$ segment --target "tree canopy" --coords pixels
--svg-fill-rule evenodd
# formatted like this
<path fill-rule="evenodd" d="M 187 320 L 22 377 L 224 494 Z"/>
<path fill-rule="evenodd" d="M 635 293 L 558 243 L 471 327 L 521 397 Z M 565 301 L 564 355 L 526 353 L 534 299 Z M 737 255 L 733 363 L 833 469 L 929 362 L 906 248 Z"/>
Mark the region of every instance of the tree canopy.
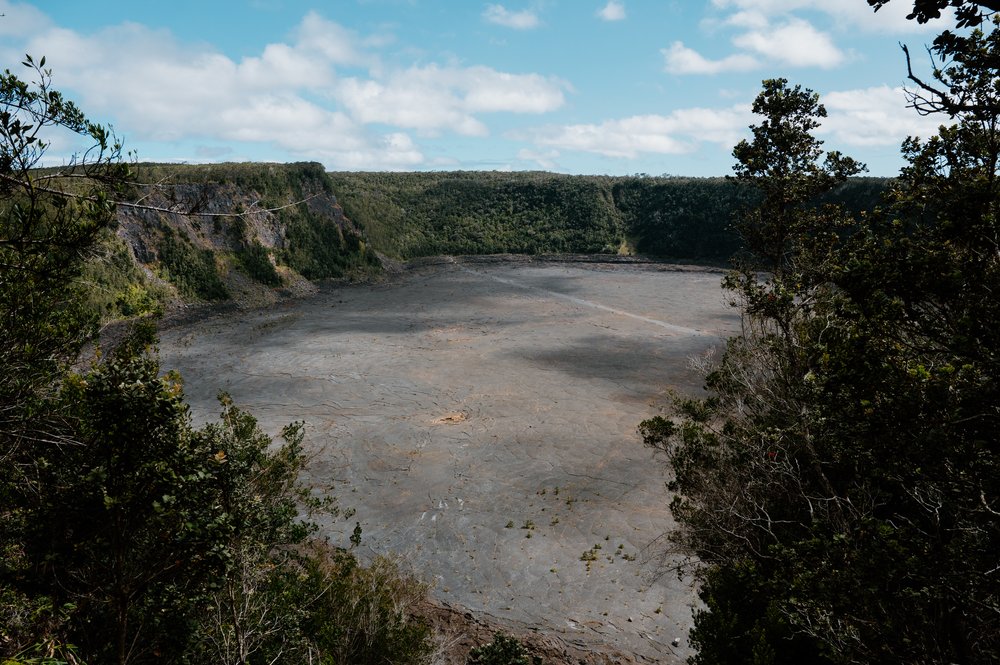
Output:
<path fill-rule="evenodd" d="M 943 11 L 949 8 L 955 8 L 959 27 L 966 27 L 979 25 L 985 17 L 994 12 L 1000 11 L 1000 0 L 913 0 L 913 10 L 906 18 L 924 23 L 941 18 Z M 893 0 L 868 0 L 868 4 L 877 11 Z M 896 2 L 907 3 L 912 0 L 895 0 Z"/>
<path fill-rule="evenodd" d="M 956 121 L 929 140 L 908 139 L 901 148 L 907 163 L 883 204 L 858 216 L 834 206 L 804 207 L 806 198 L 860 167 L 850 159 L 823 152 L 810 133 L 824 113 L 815 95 L 781 81 L 766 81 L 754 109 L 763 119 L 753 127 L 753 138 L 734 149 L 736 175 L 762 192 L 760 206 L 749 209 L 738 224 L 747 251 L 726 283 L 741 311 L 744 334 L 732 340 L 706 379 L 709 398 L 678 400 L 671 418 L 654 418 L 641 425 L 646 443 L 665 452 L 673 467 L 674 513 L 683 526 L 675 539 L 702 562 L 704 608 L 695 616 L 693 663 L 985 663 L 1000 660 L 1000 440 L 1000 337 L 1000 230 L 998 226 L 1000 123 L 998 27 L 972 30 L 936 77 L 944 93 L 964 103 L 942 111 Z"/>
<path fill-rule="evenodd" d="M 305 460 L 301 425 L 288 426 L 276 443 L 223 394 L 219 422 L 195 429 L 184 401 L 181 376 L 160 370 L 152 322 L 136 320 L 122 342 L 86 359 L 80 354 L 86 342 L 97 342 L 95 313 L 88 309 L 82 267 L 115 220 L 115 204 L 142 207 L 126 198 L 135 186 L 120 143 L 53 88 L 45 59 L 24 59 L 32 84 L 8 70 L 0 78 L 0 649 L 3 663 L 232 663 L 373 662 L 428 663 L 432 649 L 429 627 L 406 612 L 426 590 L 385 560 L 362 568 L 349 550 L 318 539 L 312 517 L 319 510 L 336 516 L 336 506 L 299 481 Z M 90 140 L 92 146 L 61 167 L 41 169 L 51 132 L 61 129 Z"/>

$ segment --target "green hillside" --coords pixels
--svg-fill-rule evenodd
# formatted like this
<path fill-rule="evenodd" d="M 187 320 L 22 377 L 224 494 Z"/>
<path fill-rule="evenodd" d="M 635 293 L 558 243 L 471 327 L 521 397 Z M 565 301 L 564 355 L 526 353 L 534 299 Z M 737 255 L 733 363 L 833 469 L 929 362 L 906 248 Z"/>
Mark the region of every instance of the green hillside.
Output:
<path fill-rule="evenodd" d="M 740 243 L 729 227 L 736 211 L 753 203 L 752 193 L 744 187 L 723 178 L 571 176 L 539 172 L 432 172 L 412 173 L 338 172 L 329 174 L 336 194 L 347 216 L 360 227 L 376 249 L 396 259 L 447 254 L 538 253 L 636 253 L 686 261 L 726 262 Z M 844 184 L 832 197 L 858 211 L 876 202 L 886 183 L 885 179 L 859 178 Z"/>
<path fill-rule="evenodd" d="M 241 164 L 190 165 L 134 164 L 129 184 L 117 208 L 116 226 L 101 241 L 102 250 L 85 268 L 92 307 L 107 319 L 156 311 L 172 304 L 231 301 L 247 305 L 262 304 L 273 300 L 283 291 L 302 291 L 310 280 L 367 275 L 379 270 L 378 259 L 365 243 L 359 230 L 345 217 L 333 193 L 332 185 L 321 165 L 315 163 L 277 164 Z"/>

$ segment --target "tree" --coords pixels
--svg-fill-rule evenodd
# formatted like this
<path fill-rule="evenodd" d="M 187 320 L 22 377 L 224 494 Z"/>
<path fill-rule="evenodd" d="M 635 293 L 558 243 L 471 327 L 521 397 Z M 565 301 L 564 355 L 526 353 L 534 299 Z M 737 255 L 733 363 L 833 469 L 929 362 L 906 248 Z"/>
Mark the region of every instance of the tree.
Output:
<path fill-rule="evenodd" d="M 119 345 L 98 355 L 86 369 L 79 352 L 96 330 L 78 282 L 82 264 L 112 222 L 116 205 L 142 206 L 120 198 L 129 192 L 128 169 L 121 161 L 121 148 L 109 131 L 93 123 L 51 87 L 51 73 L 28 56 L 24 63 L 38 80 L 29 85 L 7 70 L 0 81 L 0 363 L 0 641 L 2 662 L 198 663 L 427 662 L 431 653 L 430 628 L 408 617 L 409 606 L 425 589 L 386 563 L 363 569 L 349 551 L 317 540 L 310 518 L 316 509 L 337 513 L 333 500 L 318 498 L 298 479 L 305 463 L 301 426 L 285 428 L 283 444 L 274 442 L 224 395 L 221 421 L 196 430 L 191 424 L 179 375 L 160 372 L 152 322 L 139 322 Z M 47 133 L 58 127 L 91 138 L 93 147 L 63 167 L 42 169 Z M 358 526 L 350 542 L 361 539 Z"/>
<path fill-rule="evenodd" d="M 913 0 L 913 12 L 906 17 L 911 20 L 915 19 L 921 23 L 926 23 L 932 20 L 940 19 L 943 11 L 949 8 L 955 8 L 959 27 L 967 27 L 981 24 L 984 17 L 1000 10 L 1000 0 Z M 868 0 L 868 4 L 877 11 L 893 0 Z"/>
<path fill-rule="evenodd" d="M 20 468 L 18 452 L 23 441 L 52 444 L 62 441 L 60 426 L 49 418 L 30 417 L 39 401 L 52 396 L 51 378 L 65 368 L 93 332 L 93 320 L 83 308 L 75 279 L 98 234 L 113 220 L 112 194 L 124 186 L 128 167 L 120 161 L 121 147 L 109 130 L 86 119 L 80 110 L 51 87 L 51 74 L 42 58 L 37 64 L 29 55 L 23 63 L 37 80 L 29 85 L 6 69 L 0 79 L 0 288 L 0 363 L 6 369 L 0 376 L 0 466 Z M 58 128 L 92 140 L 92 146 L 61 169 L 37 171 L 49 146 L 44 137 Z"/>
<path fill-rule="evenodd" d="M 77 445 L 69 418 L 57 408 L 60 380 L 94 330 L 94 319 L 85 309 L 76 277 L 96 238 L 113 220 L 112 196 L 123 187 L 128 168 L 121 160 L 121 146 L 109 130 L 88 120 L 81 111 L 51 86 L 51 75 L 44 62 L 27 56 L 23 64 L 35 80 L 29 84 L 7 69 L 0 77 L 0 367 L 0 525 L 0 593 L 3 597 L 0 636 L 0 649 L 15 648 L 26 634 L 45 642 L 44 636 L 56 630 L 67 610 L 53 605 L 47 597 L 25 595 L 8 581 L 22 572 L 24 527 L 30 520 L 28 505 L 43 494 L 36 453 Z M 91 140 L 90 148 L 57 170 L 38 170 L 49 145 L 46 135 L 58 129 Z"/>
<path fill-rule="evenodd" d="M 821 662 L 823 649 L 796 629 L 794 613 L 783 594 L 794 564 L 775 547 L 818 537 L 813 528 L 816 509 L 834 518 L 838 510 L 836 492 L 822 463 L 809 406 L 813 386 L 800 380 L 817 360 L 806 343 L 826 313 L 831 290 L 827 275 L 833 267 L 842 232 L 850 221 L 836 206 L 816 207 L 814 199 L 864 167 L 836 153 L 823 154 L 821 143 L 810 135 L 826 112 L 816 94 L 780 79 L 766 81 L 753 109 L 765 119 L 753 128 L 753 140 L 740 142 L 735 149 L 737 178 L 759 189 L 760 205 L 747 211 L 737 224 L 747 250 L 725 282 L 741 307 L 744 334 L 730 341 L 720 366 L 706 378 L 712 397 L 707 400 L 683 400 L 677 405 L 682 425 L 657 417 L 640 427 L 647 444 L 666 451 L 676 473 L 670 488 L 680 493 L 671 508 L 685 528 L 676 536 L 682 545 L 693 550 L 707 564 L 702 595 L 709 609 L 698 614 L 691 641 L 701 649 L 694 662 Z"/>
<path fill-rule="evenodd" d="M 903 146 L 908 163 L 884 208 L 852 220 L 835 210 L 810 208 L 802 196 L 792 207 L 773 207 L 771 199 L 792 188 L 778 186 L 788 164 L 817 187 L 838 169 L 820 169 L 816 142 L 806 137 L 820 109 L 796 94 L 802 105 L 776 104 L 790 94 L 786 87 L 768 81 L 755 109 L 768 119 L 754 128 L 754 140 L 736 147 L 737 173 L 761 188 L 763 205 L 741 221 L 749 255 L 727 282 L 741 309 L 743 329 L 707 378 L 708 399 L 679 401 L 674 419 L 656 418 L 641 426 L 646 443 L 666 452 L 675 472 L 673 510 L 683 528 L 675 538 L 702 560 L 704 610 L 697 614 L 691 642 L 700 648 L 694 663 L 834 662 L 985 663 L 1000 659 L 1000 582 L 995 576 L 1000 548 L 1000 441 L 1000 365 L 997 361 L 1000 276 L 997 163 L 1000 116 L 996 67 L 1000 54 L 995 30 L 989 36 L 975 29 L 939 79 L 951 95 L 976 94 L 981 108 L 958 110 L 958 124 L 925 143 L 911 138 Z M 801 119 L 786 126 L 767 114 L 774 109 Z"/>
<path fill-rule="evenodd" d="M 22 532 L 25 566 L 16 580 L 22 588 L 74 606 L 67 631 L 86 657 L 96 662 L 140 663 L 154 652 L 166 657 L 183 653 L 187 631 L 199 601 L 208 593 L 211 583 L 226 572 L 226 536 L 230 526 L 219 501 L 218 480 L 223 465 L 212 438 L 191 430 L 177 375 L 159 376 L 159 365 L 153 357 L 140 353 L 126 353 L 100 364 L 87 374 L 67 376 L 58 401 L 72 426 L 74 445 L 35 451 L 34 458 L 43 492 L 31 506 Z"/>

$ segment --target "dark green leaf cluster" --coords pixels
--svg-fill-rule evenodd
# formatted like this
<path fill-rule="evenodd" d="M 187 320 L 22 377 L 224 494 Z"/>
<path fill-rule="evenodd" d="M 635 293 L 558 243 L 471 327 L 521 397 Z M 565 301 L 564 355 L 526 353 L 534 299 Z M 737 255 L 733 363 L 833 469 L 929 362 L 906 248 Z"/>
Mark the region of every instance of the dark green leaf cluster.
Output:
<path fill-rule="evenodd" d="M 81 347 L 94 337 L 94 309 L 80 275 L 125 296 L 112 302 L 123 311 L 143 307 L 141 292 L 131 291 L 124 250 L 118 246 L 104 266 L 85 265 L 114 218 L 114 196 L 129 191 L 128 172 L 108 131 L 92 124 L 49 87 L 49 73 L 27 59 L 39 81 L 32 87 L 7 71 L 0 95 L 5 134 L 0 133 L 0 496 L 0 661 L 15 663 L 252 663 L 429 662 L 432 646 L 429 627 L 409 616 L 408 609 L 426 590 L 387 562 L 360 567 L 351 552 L 316 540 L 315 513 L 336 514 L 336 505 L 299 481 L 305 462 L 301 425 L 287 427 L 277 444 L 223 394 L 221 419 L 198 430 L 191 425 L 179 375 L 161 372 L 154 350 L 155 331 L 150 321 L 137 321 L 121 343 L 89 364 L 80 359 Z M 159 255 L 163 268 L 195 295 L 205 299 L 223 296 L 211 254 L 168 234 Z M 58 126 L 90 137 L 95 147 L 62 169 L 34 170 L 45 149 L 44 132 Z M 249 246 L 246 261 L 262 272 L 267 256 Z M 357 527 L 350 543 L 361 541 Z"/>
<path fill-rule="evenodd" d="M 280 286 L 282 282 L 271 259 L 268 251 L 259 242 L 253 242 L 244 247 L 237 255 L 237 259 L 247 275 L 256 281 L 269 286 Z"/>
<path fill-rule="evenodd" d="M 217 271 L 215 254 L 208 248 L 196 248 L 185 237 L 179 237 L 172 233 L 166 233 L 159 244 L 159 256 L 160 264 L 166 278 L 178 287 L 182 294 L 194 299 L 208 301 L 225 300 L 229 294 Z"/>
<path fill-rule="evenodd" d="M 956 9 L 957 27 L 962 28 L 980 25 L 984 17 L 1000 10 L 1000 3 L 995 0 L 913 0 L 913 11 L 906 17 L 911 20 L 915 19 L 921 23 L 926 23 L 932 20 L 940 19 L 943 11 L 952 8 Z M 868 0 L 868 4 L 877 11 L 892 0 Z M 896 0 L 900 2 L 906 2 L 911 0 Z"/>
<path fill-rule="evenodd" d="M 457 172 L 453 173 L 334 173 L 330 175 L 347 215 L 364 229 L 372 245 L 385 254 L 402 259 L 440 254 L 541 253 L 637 253 L 680 260 L 723 263 L 739 248 L 739 236 L 730 228 L 735 212 L 751 203 L 755 194 L 749 188 L 718 178 L 564 176 L 550 173 Z M 865 187 L 844 186 L 829 195 L 858 208 L 857 198 L 885 185 L 884 181 L 870 180 Z"/>
<path fill-rule="evenodd" d="M 280 254 L 282 261 L 310 280 L 344 276 L 353 272 L 374 270 L 379 264 L 377 257 L 357 234 L 343 229 L 332 217 L 305 210 L 289 221 L 287 232 L 288 246 Z"/>
<path fill-rule="evenodd" d="M 331 178 L 347 215 L 364 228 L 369 239 L 379 250 L 398 258 L 447 254 L 537 253 L 605 253 L 617 251 L 623 240 L 616 211 L 608 189 L 593 179 L 538 173 L 453 173 L 333 173 Z"/>
<path fill-rule="evenodd" d="M 470 653 L 467 661 L 468 665 L 531 665 L 532 661 L 525 647 L 514 637 L 499 631 L 493 634 L 493 639 L 490 643 L 473 648 Z M 540 659 L 532 659 L 536 662 L 540 662 Z"/>
<path fill-rule="evenodd" d="M 332 193 L 332 183 L 320 163 L 274 164 L 231 163 L 208 165 L 137 164 L 136 175 L 146 183 L 135 187 L 145 201 L 156 202 L 152 209 L 128 207 L 122 217 L 141 232 L 137 232 L 146 244 L 141 251 L 158 255 L 163 278 L 175 285 L 184 299 L 217 300 L 228 298 L 234 270 L 265 286 L 279 287 L 283 282 L 280 266 L 287 266 L 309 279 L 365 275 L 375 272 L 381 267 L 377 257 L 341 209 Z"/>
<path fill-rule="evenodd" d="M 762 192 L 756 208 L 748 210 L 738 225 L 747 250 L 726 282 L 741 310 L 744 335 L 729 341 L 723 358 L 705 380 L 710 398 L 678 401 L 674 419 L 647 420 L 641 430 L 647 444 L 666 452 L 673 466 L 674 513 L 684 528 L 676 538 L 702 561 L 704 609 L 697 614 L 691 642 L 700 649 L 693 663 L 789 663 L 808 662 L 987 663 L 1000 659 L 1000 518 L 1000 470 L 997 434 L 1000 430 L 1000 312 L 995 295 L 1000 289 L 1000 172 L 1000 95 L 985 96 L 993 115 L 967 111 L 929 142 L 907 141 L 903 150 L 908 163 L 882 207 L 856 217 L 838 206 L 812 206 L 810 200 L 832 189 L 859 166 L 844 157 L 826 158 L 810 133 L 823 113 L 814 94 L 780 80 L 767 82 L 754 108 L 765 118 L 751 140 L 736 147 L 737 177 Z M 959 95 L 967 80 L 997 81 L 996 69 L 984 68 L 981 48 L 998 60 L 996 36 L 972 33 L 968 58 L 959 53 L 945 79 Z"/>

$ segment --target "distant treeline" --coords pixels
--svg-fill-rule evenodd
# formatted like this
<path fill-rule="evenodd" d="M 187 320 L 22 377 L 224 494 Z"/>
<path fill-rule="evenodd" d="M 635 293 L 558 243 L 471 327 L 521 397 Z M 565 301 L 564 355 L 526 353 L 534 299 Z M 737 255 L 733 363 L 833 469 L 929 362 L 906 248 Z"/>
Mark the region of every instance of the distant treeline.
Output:
<path fill-rule="evenodd" d="M 754 192 L 725 178 L 571 176 L 540 172 L 424 172 L 416 173 L 338 172 L 330 174 L 335 193 L 348 218 L 363 229 L 371 245 L 393 258 L 406 259 L 420 256 L 507 253 L 635 253 L 688 261 L 724 262 L 735 253 L 741 243 L 730 227 L 735 212 L 754 203 Z M 855 178 L 842 186 L 829 199 L 855 211 L 873 208 L 890 181 L 883 178 Z"/>

